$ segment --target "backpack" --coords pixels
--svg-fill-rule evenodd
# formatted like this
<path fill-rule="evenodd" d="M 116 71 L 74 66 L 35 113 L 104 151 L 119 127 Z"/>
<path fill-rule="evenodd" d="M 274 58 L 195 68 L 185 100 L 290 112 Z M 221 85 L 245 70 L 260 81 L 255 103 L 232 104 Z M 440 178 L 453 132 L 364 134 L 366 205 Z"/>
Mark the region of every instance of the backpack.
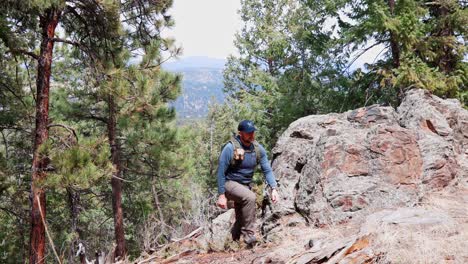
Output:
<path fill-rule="evenodd" d="M 241 149 L 243 149 L 239 141 L 233 136 L 233 137 L 223 145 L 223 149 L 229 143 L 233 144 L 234 150 L 233 156 L 230 162 L 230 167 L 234 167 L 239 165 L 242 161 L 242 159 L 236 159 L 236 150 Z M 256 141 L 252 142 L 253 146 L 254 144 L 254 149 L 251 151 L 256 153 L 256 164 L 257 166 L 260 162 L 261 157 L 260 148 L 260 144 Z M 244 150 L 246 152 L 252 152 L 249 150 Z"/>

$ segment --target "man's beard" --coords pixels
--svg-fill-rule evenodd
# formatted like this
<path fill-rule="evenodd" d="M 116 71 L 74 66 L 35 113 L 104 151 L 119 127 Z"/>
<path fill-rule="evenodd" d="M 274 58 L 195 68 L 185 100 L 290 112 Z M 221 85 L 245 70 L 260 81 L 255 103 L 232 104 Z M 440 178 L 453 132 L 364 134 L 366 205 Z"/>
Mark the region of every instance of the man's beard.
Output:
<path fill-rule="evenodd" d="M 241 140 L 245 143 L 251 144 L 254 140 L 252 139 L 243 139 Z"/>

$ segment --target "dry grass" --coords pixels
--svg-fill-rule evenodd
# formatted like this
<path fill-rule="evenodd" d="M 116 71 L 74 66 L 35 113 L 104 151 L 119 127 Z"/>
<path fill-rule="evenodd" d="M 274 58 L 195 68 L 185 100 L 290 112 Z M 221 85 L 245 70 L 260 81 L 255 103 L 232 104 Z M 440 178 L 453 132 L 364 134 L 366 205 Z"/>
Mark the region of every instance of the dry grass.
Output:
<path fill-rule="evenodd" d="M 385 252 L 384 262 L 397 263 L 468 263 L 467 243 L 468 239 L 468 225 L 458 226 L 457 231 L 452 227 L 440 225 L 430 227 L 418 226 L 395 226 L 383 225 L 375 239 L 372 247 L 377 251 Z"/>
<path fill-rule="evenodd" d="M 468 220 L 467 207 L 465 202 L 467 193 L 466 190 L 457 190 L 459 191 L 448 193 L 434 193 L 424 199 L 422 208 L 431 211 L 442 211 L 449 215 L 453 220 L 437 224 L 404 225 L 384 224 L 377 230 L 373 248 L 377 251 L 384 252 L 385 256 L 382 262 L 397 263 L 468 263 Z"/>

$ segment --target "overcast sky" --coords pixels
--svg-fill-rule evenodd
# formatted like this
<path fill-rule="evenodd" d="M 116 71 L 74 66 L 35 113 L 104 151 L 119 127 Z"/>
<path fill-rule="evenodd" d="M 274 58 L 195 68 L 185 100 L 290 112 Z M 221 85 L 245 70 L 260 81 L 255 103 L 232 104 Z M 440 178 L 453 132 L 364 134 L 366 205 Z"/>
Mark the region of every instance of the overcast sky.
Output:
<path fill-rule="evenodd" d="M 233 44 L 234 36 L 241 28 L 241 19 L 237 12 L 240 8 L 240 0 L 174 0 L 173 6 L 169 11 L 175 21 L 175 26 L 171 29 L 166 31 L 165 35 L 175 37 L 177 46 L 182 46 L 184 51 L 180 58 L 199 56 L 224 59 L 231 54 L 238 54 Z M 378 53 L 382 50 L 382 46 L 377 46 L 367 52 L 356 61 L 350 68 L 362 67 L 365 62 L 372 63 Z"/>
<path fill-rule="evenodd" d="M 181 57 L 204 56 L 215 58 L 225 58 L 232 53 L 236 54 L 236 50 L 233 45 L 234 35 L 241 27 L 240 16 L 236 13 L 240 6 L 240 0 L 174 0 L 173 6 L 169 11 L 175 21 L 175 27 L 165 33 L 166 35 L 175 37 L 178 46 L 182 46 L 184 51 Z"/>

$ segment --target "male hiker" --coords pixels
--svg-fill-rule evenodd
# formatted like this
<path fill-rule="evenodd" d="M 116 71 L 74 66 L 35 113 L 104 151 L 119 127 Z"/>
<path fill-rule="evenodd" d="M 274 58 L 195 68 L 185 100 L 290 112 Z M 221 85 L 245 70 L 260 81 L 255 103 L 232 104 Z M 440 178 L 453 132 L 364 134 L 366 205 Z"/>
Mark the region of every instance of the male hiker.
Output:
<path fill-rule="evenodd" d="M 268 184 L 272 188 L 271 199 L 274 204 L 278 201 L 277 184 L 267 157 L 265 149 L 255 140 L 255 127 L 252 121 L 248 120 L 242 120 L 238 126 L 238 135 L 234 137 L 224 146 L 219 159 L 219 164 L 217 177 L 218 183 L 218 192 L 219 196 L 216 204 L 223 209 L 227 209 L 227 200 L 234 200 L 235 207 L 236 221 L 231 231 L 233 240 L 238 241 L 242 234 L 245 244 L 252 245 L 257 242 L 255 235 L 256 203 L 256 197 L 255 193 L 251 191 L 251 184 L 255 168 L 259 163 Z"/>

